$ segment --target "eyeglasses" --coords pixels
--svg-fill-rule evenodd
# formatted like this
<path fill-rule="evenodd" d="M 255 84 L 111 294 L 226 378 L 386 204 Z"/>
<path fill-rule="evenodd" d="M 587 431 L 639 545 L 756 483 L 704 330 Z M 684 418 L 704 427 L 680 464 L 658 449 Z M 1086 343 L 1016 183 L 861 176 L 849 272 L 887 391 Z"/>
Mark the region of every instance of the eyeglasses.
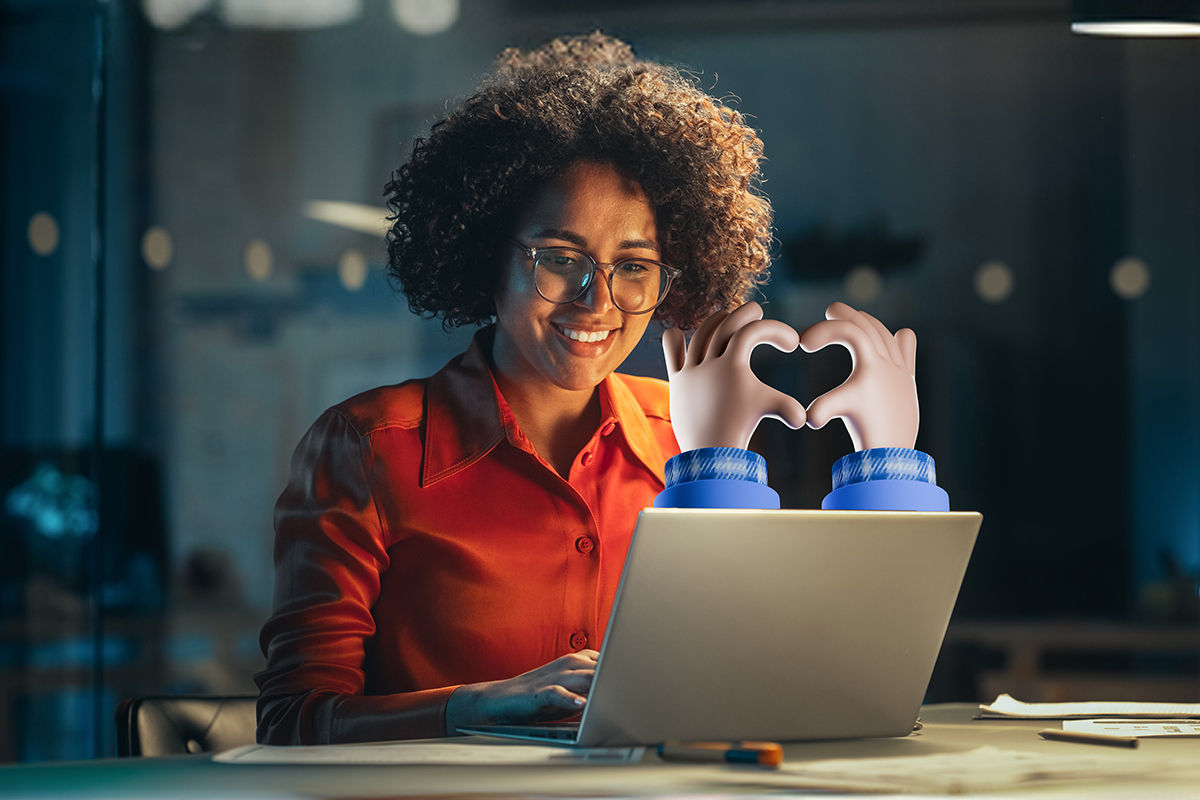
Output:
<path fill-rule="evenodd" d="M 565 247 L 531 248 L 513 238 L 512 242 L 532 261 L 535 287 L 541 297 L 551 303 L 564 304 L 572 302 L 585 294 L 592 283 L 597 269 L 604 268 L 607 273 L 607 283 L 614 305 L 624 313 L 641 314 L 650 312 L 663 301 L 674 278 L 681 274 L 681 270 L 653 260 L 633 258 L 602 264 L 581 250 Z"/>

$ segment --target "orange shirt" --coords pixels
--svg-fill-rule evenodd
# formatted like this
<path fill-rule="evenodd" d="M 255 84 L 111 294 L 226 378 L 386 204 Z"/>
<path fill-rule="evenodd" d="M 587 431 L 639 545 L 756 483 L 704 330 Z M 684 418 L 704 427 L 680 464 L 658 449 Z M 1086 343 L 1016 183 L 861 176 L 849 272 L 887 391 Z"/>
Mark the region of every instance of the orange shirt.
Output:
<path fill-rule="evenodd" d="M 372 390 L 337 405 L 319 417 L 295 451 L 290 481 L 275 507 L 276 606 L 260 637 L 268 663 L 259 676 L 259 741 L 274 743 L 306 743 L 441 736 L 446 700 L 457 685 L 512 677 L 583 647 L 600 648 L 637 513 L 663 489 L 663 463 L 679 452 L 670 423 L 667 382 L 614 374 L 600 385 L 601 422 L 563 479 L 530 446 L 499 391 L 488 366 L 492 329 L 483 329 L 467 351 L 430 378 Z"/>

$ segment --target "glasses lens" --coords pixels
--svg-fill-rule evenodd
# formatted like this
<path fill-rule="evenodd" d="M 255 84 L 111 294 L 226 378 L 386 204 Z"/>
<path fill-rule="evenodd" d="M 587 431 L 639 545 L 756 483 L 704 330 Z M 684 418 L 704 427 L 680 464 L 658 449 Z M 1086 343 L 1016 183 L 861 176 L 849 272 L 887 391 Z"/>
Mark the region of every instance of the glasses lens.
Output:
<path fill-rule="evenodd" d="M 592 264 L 580 254 L 570 250 L 550 248 L 538 251 L 534 264 L 536 285 L 539 293 L 548 301 L 558 303 L 570 302 L 582 294 L 593 268 Z"/>
<path fill-rule="evenodd" d="M 595 265 L 590 258 L 578 251 L 565 248 L 538 249 L 534 263 L 534 273 L 537 290 L 544 299 L 556 303 L 569 303 L 583 295 L 592 276 Z M 657 262 L 632 259 L 616 263 L 612 268 L 610 285 L 615 305 L 626 313 L 641 313 L 651 310 L 661 302 L 670 285 L 670 276 L 666 267 Z"/>
<path fill-rule="evenodd" d="M 649 310 L 657 305 L 664 295 L 668 284 L 668 275 L 661 265 L 655 262 L 630 260 L 618 263 L 614 267 L 612 275 L 612 288 L 615 304 L 622 310 L 633 313 Z"/>

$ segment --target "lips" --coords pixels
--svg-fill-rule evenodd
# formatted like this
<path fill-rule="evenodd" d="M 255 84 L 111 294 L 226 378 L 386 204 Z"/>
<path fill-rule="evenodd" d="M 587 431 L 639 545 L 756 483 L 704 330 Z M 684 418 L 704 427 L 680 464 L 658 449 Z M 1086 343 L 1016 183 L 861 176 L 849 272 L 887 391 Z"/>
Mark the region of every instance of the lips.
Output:
<path fill-rule="evenodd" d="M 563 335 L 570 340 L 575 341 L 589 343 L 596 343 L 604 341 L 611 335 L 613 329 L 593 330 L 588 330 L 577 328 L 573 328 L 557 324 L 553 326 Z"/>

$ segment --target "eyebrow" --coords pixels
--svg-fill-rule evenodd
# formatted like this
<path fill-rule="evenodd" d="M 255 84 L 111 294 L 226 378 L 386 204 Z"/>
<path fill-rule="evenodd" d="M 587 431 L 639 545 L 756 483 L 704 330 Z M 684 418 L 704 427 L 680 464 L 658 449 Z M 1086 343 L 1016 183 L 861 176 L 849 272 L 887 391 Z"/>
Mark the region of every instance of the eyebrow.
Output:
<path fill-rule="evenodd" d="M 582 249 L 587 247 L 588 242 L 584 237 L 570 230 L 555 228 L 546 228 L 532 234 L 531 238 L 538 239 L 557 239 L 568 241 Z M 624 250 L 629 249 L 646 249 L 658 252 L 660 248 L 656 242 L 646 239 L 626 239 L 618 243 L 618 249 Z"/>

